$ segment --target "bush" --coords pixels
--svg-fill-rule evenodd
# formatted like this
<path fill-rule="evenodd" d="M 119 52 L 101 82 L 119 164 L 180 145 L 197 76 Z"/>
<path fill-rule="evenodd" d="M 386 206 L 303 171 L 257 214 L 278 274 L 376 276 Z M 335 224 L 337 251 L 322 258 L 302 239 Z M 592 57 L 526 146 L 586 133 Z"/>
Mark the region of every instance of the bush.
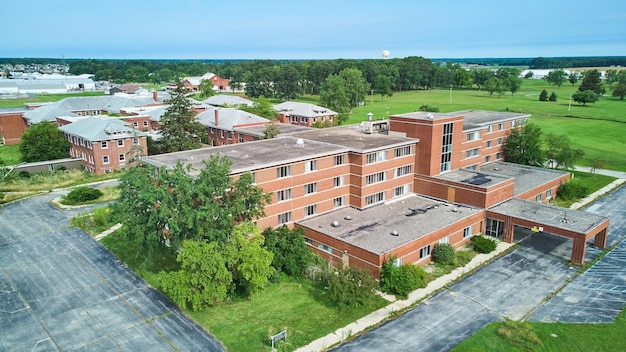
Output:
<path fill-rule="evenodd" d="M 64 199 L 67 204 L 76 204 L 83 203 L 94 200 L 102 196 L 104 194 L 100 190 L 88 187 L 83 186 L 79 187 L 73 189 L 70 193 L 65 196 Z"/>
<path fill-rule="evenodd" d="M 428 112 L 439 112 L 439 108 L 434 106 L 424 104 L 426 105 L 420 105 L 419 111 Z"/>
<path fill-rule="evenodd" d="M 547 101 L 548 99 L 548 94 L 546 90 L 544 89 L 543 89 L 540 94 L 539 96 L 539 100 L 542 101 Z"/>
<path fill-rule="evenodd" d="M 589 193 L 588 187 L 583 184 L 583 182 L 577 179 L 572 179 L 567 182 L 560 185 L 557 192 L 557 198 L 563 200 L 573 200 L 582 198 L 586 197 Z"/>
<path fill-rule="evenodd" d="M 557 96 L 555 92 L 552 92 L 549 98 L 547 99 L 552 102 L 558 101 L 557 100 Z"/>
<path fill-rule="evenodd" d="M 356 307 L 364 305 L 375 294 L 373 290 L 377 288 L 377 284 L 368 271 L 364 269 L 356 267 L 352 267 L 344 268 L 340 262 L 337 268 L 329 268 L 330 270 L 325 271 L 325 276 L 324 280 L 327 288 L 329 297 L 334 303 L 340 307 Z"/>
<path fill-rule="evenodd" d="M 475 236 L 471 238 L 471 243 L 473 247 L 477 252 L 482 253 L 489 253 L 495 250 L 497 246 L 497 243 L 492 239 L 482 236 Z"/>
<path fill-rule="evenodd" d="M 381 290 L 388 293 L 400 296 L 405 297 L 411 292 L 416 289 L 425 287 L 426 285 L 427 274 L 423 268 L 410 264 L 397 267 L 393 263 L 393 257 L 384 263 L 381 269 L 381 276 L 380 280 Z"/>
<path fill-rule="evenodd" d="M 18 174 L 19 177 L 22 178 L 27 179 L 31 177 L 30 173 L 27 171 L 20 171 Z"/>
<path fill-rule="evenodd" d="M 432 258 L 434 262 L 446 265 L 454 265 L 456 260 L 456 251 L 454 247 L 448 243 L 440 243 L 435 246 L 432 253 Z"/>

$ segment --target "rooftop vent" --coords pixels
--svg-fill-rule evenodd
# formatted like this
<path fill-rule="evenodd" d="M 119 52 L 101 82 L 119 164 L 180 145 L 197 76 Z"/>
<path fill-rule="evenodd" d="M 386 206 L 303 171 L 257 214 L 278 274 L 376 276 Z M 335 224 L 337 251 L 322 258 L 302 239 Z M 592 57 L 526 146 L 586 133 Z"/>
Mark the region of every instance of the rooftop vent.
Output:
<path fill-rule="evenodd" d="M 459 212 L 458 206 L 457 208 L 456 206 L 451 209 L 453 213 L 454 212 Z"/>
<path fill-rule="evenodd" d="M 296 142 L 296 146 L 302 148 L 304 147 L 304 140 L 302 138 L 298 138 Z"/>
<path fill-rule="evenodd" d="M 343 218 L 346 220 L 351 220 L 352 219 L 351 216 L 348 215 Z"/>
<path fill-rule="evenodd" d="M 397 230 L 393 230 L 391 233 L 392 236 L 399 236 L 399 234 Z"/>
<path fill-rule="evenodd" d="M 432 119 L 434 118 L 433 114 L 429 112 L 428 114 L 427 112 L 426 118 L 428 119 Z"/>
<path fill-rule="evenodd" d="M 335 222 L 334 220 L 331 224 L 332 227 L 339 227 L 339 222 L 335 220 Z"/>

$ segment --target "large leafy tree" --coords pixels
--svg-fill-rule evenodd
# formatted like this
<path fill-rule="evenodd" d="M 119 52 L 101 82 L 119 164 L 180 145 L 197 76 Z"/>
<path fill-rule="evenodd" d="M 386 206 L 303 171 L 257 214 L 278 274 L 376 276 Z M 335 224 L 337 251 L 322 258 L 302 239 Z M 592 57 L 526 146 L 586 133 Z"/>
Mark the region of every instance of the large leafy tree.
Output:
<path fill-rule="evenodd" d="M 274 84 L 274 88 L 276 96 L 280 99 L 286 100 L 290 100 L 296 98 L 300 89 L 299 84 L 301 80 L 301 75 L 297 68 L 293 64 L 289 65 L 283 66 L 277 74 Z"/>
<path fill-rule="evenodd" d="M 251 100 L 255 103 L 251 106 L 245 105 L 240 105 L 239 109 L 265 118 L 271 120 L 276 120 L 277 116 L 277 112 L 272 105 L 269 100 L 262 96 L 257 98 L 254 98 Z"/>
<path fill-rule="evenodd" d="M 530 122 L 524 125 L 514 128 L 505 140 L 503 148 L 505 155 L 505 161 L 520 164 L 535 166 L 543 166 L 545 162 L 545 153 L 542 148 L 542 130 L 535 124 Z"/>
<path fill-rule="evenodd" d="M 453 77 L 453 86 L 456 88 L 471 87 L 472 83 L 472 74 L 467 70 L 459 65 L 457 65 L 454 70 Z"/>
<path fill-rule="evenodd" d="M 577 90 L 581 92 L 584 91 L 589 90 L 599 95 L 603 95 L 606 91 L 601 80 L 601 75 L 599 71 L 594 69 L 595 70 L 591 70 L 583 72 L 583 78 L 581 84 Z"/>
<path fill-rule="evenodd" d="M 347 113 L 350 109 L 350 105 L 345 82 L 340 76 L 334 74 L 327 77 L 320 87 L 320 105 L 324 106 L 339 113 Z"/>
<path fill-rule="evenodd" d="M 374 89 L 376 93 L 381 95 L 381 101 L 386 96 L 391 97 L 393 94 L 392 86 L 392 82 L 391 78 L 385 75 L 378 75 L 376 78 L 374 85 Z"/>
<path fill-rule="evenodd" d="M 568 76 L 566 72 L 562 69 L 557 69 L 549 71 L 549 72 L 544 78 L 547 82 L 560 88 L 562 85 L 566 80 Z"/>
<path fill-rule="evenodd" d="M 22 155 L 22 160 L 26 162 L 32 162 L 58 159 L 69 157 L 68 151 L 70 145 L 67 139 L 63 137 L 62 132 L 58 129 L 56 124 L 49 122 L 42 122 L 31 125 L 22 136 L 19 148 Z"/>
<path fill-rule="evenodd" d="M 358 106 L 359 102 L 363 101 L 367 93 L 370 89 L 370 84 L 365 81 L 362 74 L 358 69 L 351 68 L 347 68 L 339 72 L 339 77 L 342 78 L 345 83 L 345 87 L 351 113 L 353 108 Z"/>
<path fill-rule="evenodd" d="M 622 70 L 618 72 L 615 72 L 611 79 L 606 80 L 611 83 L 612 95 L 614 97 L 619 97 L 622 101 L 626 95 L 626 70 Z"/>
<path fill-rule="evenodd" d="M 484 86 L 485 82 L 489 79 L 494 76 L 494 74 L 491 70 L 484 68 L 474 68 L 470 70 L 473 82 L 477 85 L 479 91 L 480 91 L 482 86 Z"/>
<path fill-rule="evenodd" d="M 566 135 L 557 135 L 549 132 L 546 136 L 546 143 L 547 147 L 546 152 L 546 156 L 552 168 L 559 168 L 572 169 L 574 166 L 576 161 L 584 156 L 584 150 L 579 148 L 574 148 Z"/>
<path fill-rule="evenodd" d="M 214 95 L 215 95 L 214 85 L 212 81 L 210 80 L 204 79 L 202 80 L 201 80 L 198 86 L 198 89 L 200 93 L 200 95 L 202 99 L 206 99 Z"/>
<path fill-rule="evenodd" d="M 578 72 L 574 71 L 573 71 L 569 74 L 568 79 L 569 83 L 573 86 L 577 83 L 580 78 L 580 74 Z"/>
<path fill-rule="evenodd" d="M 204 127 L 195 118 L 195 112 L 193 111 L 191 102 L 188 100 L 186 95 L 187 91 L 179 80 L 176 88 L 172 93 L 171 98 L 164 102 L 169 105 L 161 118 L 161 137 L 160 141 L 166 152 L 173 152 L 201 148 L 201 137 L 205 132 Z"/>
<path fill-rule="evenodd" d="M 176 252 L 181 248 L 183 241 L 191 239 L 213 241 L 227 239 L 235 225 L 264 215 L 264 207 L 271 199 L 269 194 L 264 194 L 259 187 L 254 186 L 251 174 L 245 172 L 235 180 L 229 176 L 231 162 L 224 157 L 214 156 L 204 163 L 204 167 L 196 177 L 189 176 L 190 166 L 184 166 L 180 163 L 170 170 L 163 168 L 159 169 L 146 165 L 129 169 L 120 179 L 120 197 L 113 207 L 113 213 L 125 227 L 127 234 L 155 253 L 168 250 Z"/>
<path fill-rule="evenodd" d="M 268 228 L 262 233 L 265 238 L 265 248 L 273 253 L 273 257 L 272 266 L 277 270 L 285 273 L 291 276 L 303 276 L 308 266 L 312 261 L 312 252 L 308 249 L 304 239 L 304 231 L 301 227 L 291 230 L 286 226 L 282 226 L 276 229 Z"/>
<path fill-rule="evenodd" d="M 584 91 L 579 91 L 575 92 L 572 96 L 572 99 L 577 102 L 586 106 L 587 103 L 593 103 L 598 101 L 599 99 L 599 95 L 597 94 L 592 90 L 582 90 Z"/>

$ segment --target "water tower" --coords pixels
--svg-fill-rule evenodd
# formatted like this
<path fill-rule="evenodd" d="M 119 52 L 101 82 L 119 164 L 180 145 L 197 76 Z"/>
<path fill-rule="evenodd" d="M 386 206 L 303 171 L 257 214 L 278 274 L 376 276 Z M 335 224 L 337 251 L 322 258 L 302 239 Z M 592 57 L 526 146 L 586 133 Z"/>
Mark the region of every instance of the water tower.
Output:
<path fill-rule="evenodd" d="M 389 56 L 389 52 L 388 50 L 384 50 L 383 52 L 382 50 L 382 57 L 383 59 L 387 59 Z"/>

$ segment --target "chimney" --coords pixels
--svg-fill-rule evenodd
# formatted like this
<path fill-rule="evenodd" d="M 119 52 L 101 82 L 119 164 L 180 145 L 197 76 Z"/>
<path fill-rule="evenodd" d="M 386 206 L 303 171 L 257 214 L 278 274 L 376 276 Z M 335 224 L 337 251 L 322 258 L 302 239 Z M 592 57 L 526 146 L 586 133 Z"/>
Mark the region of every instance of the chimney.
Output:
<path fill-rule="evenodd" d="M 158 93 L 155 89 L 155 91 L 153 91 L 153 100 L 156 102 L 154 103 L 158 103 Z"/>
<path fill-rule="evenodd" d="M 215 125 L 216 127 L 219 126 L 219 111 L 217 108 L 214 110 L 215 116 Z"/>

